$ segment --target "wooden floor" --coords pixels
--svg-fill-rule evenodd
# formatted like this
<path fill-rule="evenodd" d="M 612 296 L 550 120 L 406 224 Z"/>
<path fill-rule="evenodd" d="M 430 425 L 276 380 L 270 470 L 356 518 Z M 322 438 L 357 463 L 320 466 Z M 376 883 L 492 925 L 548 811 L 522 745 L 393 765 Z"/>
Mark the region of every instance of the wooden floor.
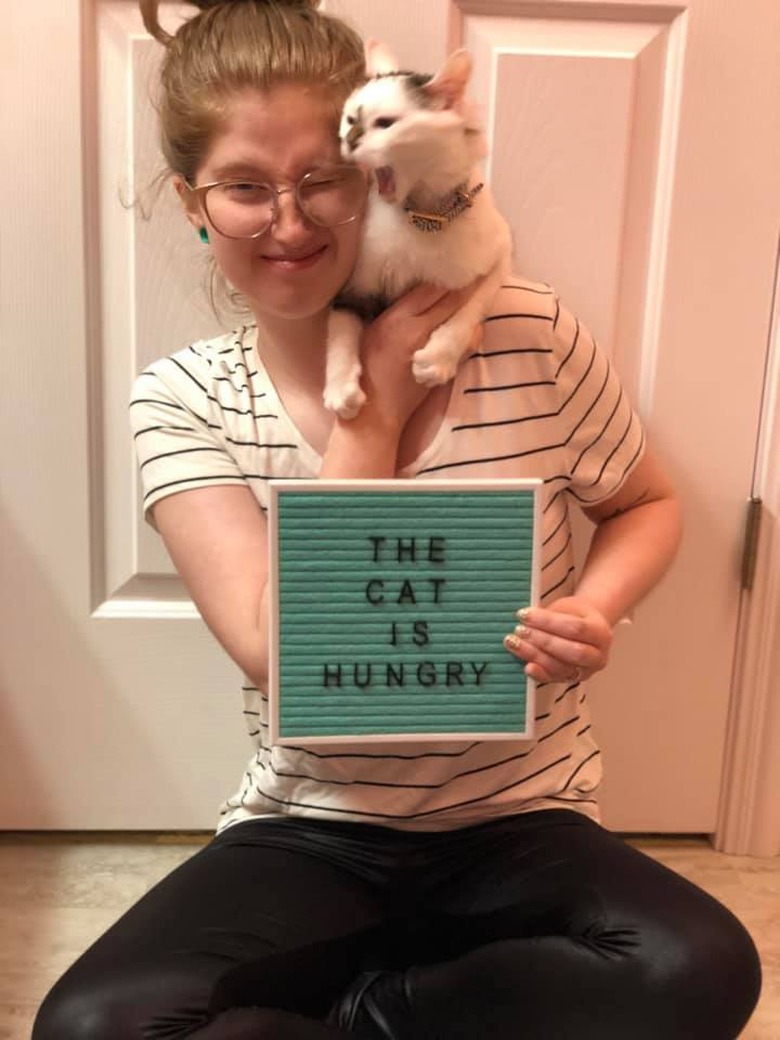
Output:
<path fill-rule="evenodd" d="M 28 1040 L 35 1011 L 50 985 L 78 955 L 156 881 L 189 856 L 206 840 L 204 835 L 39 835 L 0 834 L 0 1040 Z M 748 1040 L 780 1040 L 780 860 L 731 857 L 714 852 L 703 839 L 649 840 L 633 842 L 645 851 L 704 888 L 730 908 L 747 926 L 759 948 L 764 968 L 764 989 L 757 1011 L 742 1036 Z"/>

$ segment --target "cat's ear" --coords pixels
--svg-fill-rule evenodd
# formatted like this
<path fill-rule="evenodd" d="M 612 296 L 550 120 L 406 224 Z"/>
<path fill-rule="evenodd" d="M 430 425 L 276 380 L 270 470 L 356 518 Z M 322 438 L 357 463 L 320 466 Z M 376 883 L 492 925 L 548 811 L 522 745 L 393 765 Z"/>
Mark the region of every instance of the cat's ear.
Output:
<path fill-rule="evenodd" d="M 369 77 L 396 72 L 400 69 L 398 62 L 394 55 L 386 45 L 375 39 L 369 38 L 364 45 L 366 68 Z"/>
<path fill-rule="evenodd" d="M 472 69 L 472 60 L 470 54 L 464 49 L 459 49 L 451 54 L 431 80 L 424 87 L 425 91 L 435 99 L 445 108 L 457 108 L 463 100 Z"/>

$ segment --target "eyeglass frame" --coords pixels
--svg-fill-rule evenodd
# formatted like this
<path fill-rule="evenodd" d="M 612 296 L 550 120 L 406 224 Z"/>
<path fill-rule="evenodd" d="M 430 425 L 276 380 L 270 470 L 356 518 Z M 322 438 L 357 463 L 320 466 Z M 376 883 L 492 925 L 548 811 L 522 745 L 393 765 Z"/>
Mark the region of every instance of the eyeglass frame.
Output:
<path fill-rule="evenodd" d="M 360 209 L 352 216 L 335 224 L 321 224 L 307 213 L 300 199 L 299 191 L 302 184 L 307 178 L 328 169 L 341 169 L 359 172 L 364 180 L 367 198 L 369 186 L 369 176 L 359 166 L 348 164 L 335 164 L 331 167 L 317 168 L 307 171 L 295 184 L 280 188 L 266 182 L 252 180 L 248 178 L 230 178 L 201 185 L 192 185 L 184 178 L 183 182 L 189 193 L 197 197 L 210 224 L 222 237 L 237 241 L 250 241 L 260 237 L 270 229 L 278 219 L 279 211 L 279 196 L 293 192 L 298 209 L 305 219 L 321 227 L 340 227 L 352 222 L 360 215 Z M 210 189 L 233 184 L 249 184 L 270 190 L 272 198 L 272 213 L 268 224 L 260 231 L 248 236 L 234 236 L 224 234 L 214 223 L 210 215 L 206 201 L 206 195 Z"/>

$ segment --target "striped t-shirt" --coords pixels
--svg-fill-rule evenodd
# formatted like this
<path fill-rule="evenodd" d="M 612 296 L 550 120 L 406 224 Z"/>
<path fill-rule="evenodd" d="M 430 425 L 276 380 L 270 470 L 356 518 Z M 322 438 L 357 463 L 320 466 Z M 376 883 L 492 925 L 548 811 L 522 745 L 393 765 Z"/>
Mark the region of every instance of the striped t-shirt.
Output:
<path fill-rule="evenodd" d="M 480 349 L 461 363 L 441 429 L 418 459 L 398 474 L 413 479 L 542 477 L 543 542 L 541 604 L 572 593 L 575 584 L 569 515 L 572 502 L 588 506 L 614 494 L 643 454 L 643 431 L 606 356 L 548 286 L 513 279 L 496 296 Z M 244 681 L 244 711 L 254 750 L 236 794 L 223 804 L 219 828 L 256 816 L 284 814 L 367 822 L 404 829 L 440 830 L 539 808 L 573 808 L 597 819 L 595 792 L 601 776 L 600 753 L 592 735 L 585 689 L 575 684 L 538 684 L 535 738 L 528 740 L 292 746 L 269 746 L 266 692 Z M 192 488 L 230 484 L 247 485 L 265 509 L 270 478 L 315 478 L 322 461 L 290 420 L 259 358 L 256 326 L 248 325 L 232 333 L 195 344 L 151 365 L 135 382 L 131 412 L 145 495 L 144 510 L 165 496 Z"/>

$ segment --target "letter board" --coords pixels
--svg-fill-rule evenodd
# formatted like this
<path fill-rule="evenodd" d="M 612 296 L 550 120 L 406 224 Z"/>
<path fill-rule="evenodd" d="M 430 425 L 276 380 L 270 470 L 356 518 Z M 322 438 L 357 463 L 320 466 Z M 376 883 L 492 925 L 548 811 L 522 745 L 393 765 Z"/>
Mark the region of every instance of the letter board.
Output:
<path fill-rule="evenodd" d="M 519 738 L 532 736 L 534 689 L 520 662 L 503 647 L 503 637 L 515 628 L 517 608 L 536 602 L 538 586 L 539 481 L 275 480 L 270 482 L 269 533 L 269 721 L 273 743 L 296 743 Z"/>

